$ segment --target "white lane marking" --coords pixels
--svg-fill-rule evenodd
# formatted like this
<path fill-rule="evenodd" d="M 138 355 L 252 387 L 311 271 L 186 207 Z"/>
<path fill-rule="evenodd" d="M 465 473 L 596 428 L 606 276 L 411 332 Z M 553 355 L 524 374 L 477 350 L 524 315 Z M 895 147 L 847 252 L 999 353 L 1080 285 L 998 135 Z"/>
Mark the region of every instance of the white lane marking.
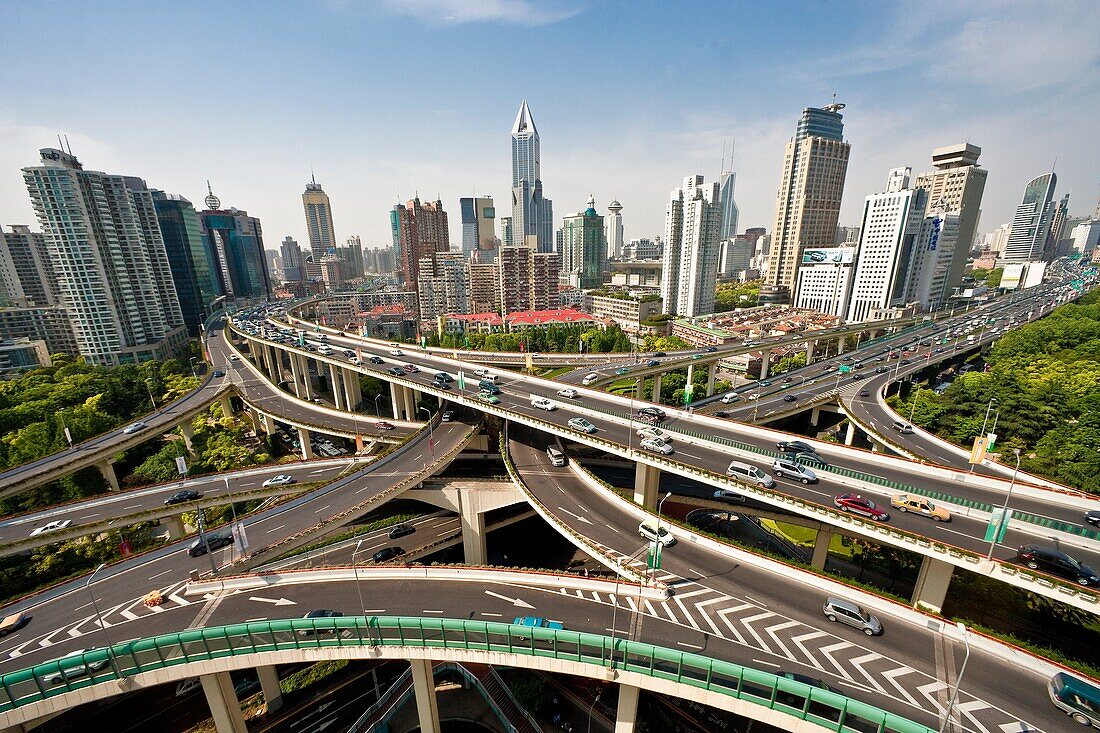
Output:
<path fill-rule="evenodd" d="M 756 605 L 764 608 L 768 608 L 768 605 L 751 597 L 746 595 L 745 598 L 748 601 Z"/>
<path fill-rule="evenodd" d="M 610 524 L 606 524 L 607 527 L 611 530 L 617 533 L 621 533 L 619 529 Z"/>
<path fill-rule="evenodd" d="M 161 577 L 173 571 L 169 569 L 150 577 L 149 580 L 154 580 L 159 577 Z"/>
<path fill-rule="evenodd" d="M 445 612 L 442 610 L 437 610 L 423 609 L 421 613 L 439 614 L 441 615 Z"/>
<path fill-rule="evenodd" d="M 484 612 L 479 612 L 481 615 L 491 617 L 503 617 L 503 614 L 498 613 Z"/>
<path fill-rule="evenodd" d="M 752 659 L 753 663 L 778 668 L 780 667 L 780 664 L 775 663 L 759 659 Z"/>
<path fill-rule="evenodd" d="M 279 530 L 285 528 L 286 524 L 284 524 L 273 528 L 266 531 L 267 533 L 271 533 Z"/>
<path fill-rule="evenodd" d="M 684 647 L 689 648 L 700 650 L 704 648 L 703 646 L 682 642 L 678 641 L 677 644 Z"/>
<path fill-rule="evenodd" d="M 558 509 L 563 512 L 573 517 L 577 520 L 586 524 L 592 524 L 592 522 L 588 519 L 568 510 L 563 507 L 559 506 Z"/>

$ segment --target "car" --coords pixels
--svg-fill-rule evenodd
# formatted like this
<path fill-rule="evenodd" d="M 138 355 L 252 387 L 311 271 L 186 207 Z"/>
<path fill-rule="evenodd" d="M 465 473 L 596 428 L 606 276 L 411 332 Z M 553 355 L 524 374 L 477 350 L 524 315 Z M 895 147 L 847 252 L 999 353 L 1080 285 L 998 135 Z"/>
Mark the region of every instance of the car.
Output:
<path fill-rule="evenodd" d="M 793 378 L 789 376 L 788 376 L 783 379 L 784 384 L 785 383 L 789 383 L 788 384 L 793 382 Z"/>
<path fill-rule="evenodd" d="M 692 361 L 693 360 L 699 360 L 703 358 L 704 358 L 704 354 L 695 354 L 691 356 Z"/>
<path fill-rule="evenodd" d="M 913 428 L 911 424 L 900 420 L 895 420 L 892 424 L 893 429 L 902 434 L 913 434 Z"/>
<path fill-rule="evenodd" d="M 823 613 L 829 621 L 843 623 L 858 629 L 868 636 L 882 635 L 883 631 L 882 623 L 874 616 L 869 614 L 856 604 L 846 600 L 833 597 L 828 597 L 823 606 Z"/>
<path fill-rule="evenodd" d="M 532 407 L 548 411 L 555 411 L 557 408 L 556 404 L 551 400 L 547 398 L 532 396 L 530 403 Z"/>
<path fill-rule="evenodd" d="M 288 476 L 283 473 L 273 476 L 263 483 L 263 487 L 266 488 L 269 486 L 282 486 L 286 484 L 290 484 L 295 483 L 296 479 L 292 476 Z"/>
<path fill-rule="evenodd" d="M 891 498 L 891 506 L 903 513 L 911 512 L 929 517 L 938 522 L 946 522 L 951 520 L 951 515 L 949 511 L 935 504 L 926 498 L 918 495 L 903 493 Z"/>
<path fill-rule="evenodd" d="M 722 397 L 720 401 L 724 404 L 732 404 L 740 399 L 738 395 L 733 392 L 729 392 Z"/>
<path fill-rule="evenodd" d="M 403 367 L 404 372 L 409 373 L 418 373 L 420 370 L 416 365 L 412 364 L 405 364 Z"/>
<path fill-rule="evenodd" d="M 355 352 L 350 349 L 344 349 L 340 352 L 346 357 L 351 358 L 356 356 Z"/>
<path fill-rule="evenodd" d="M 1071 580 L 1083 586 L 1095 586 L 1100 585 L 1100 577 L 1095 570 L 1065 553 L 1052 548 L 1035 545 L 1024 545 L 1018 549 L 1016 559 L 1030 569 L 1039 570 Z"/>
<path fill-rule="evenodd" d="M 452 389 L 451 385 L 447 383 L 437 381 L 432 383 L 432 386 L 443 391 L 451 391 Z"/>
<path fill-rule="evenodd" d="M 381 431 L 387 431 L 395 429 L 395 426 L 391 423 L 387 421 L 379 421 L 375 423 L 375 428 Z"/>
<path fill-rule="evenodd" d="M 139 421 L 127 427 L 123 430 L 123 434 L 133 434 L 145 429 L 149 426 L 143 422 Z"/>
<path fill-rule="evenodd" d="M 226 373 L 222 370 L 214 370 L 212 374 L 214 378 L 224 377 Z"/>
<path fill-rule="evenodd" d="M 441 422 L 452 422 L 454 418 L 454 412 L 450 410 L 442 412 L 441 418 Z"/>
<path fill-rule="evenodd" d="M 653 354 L 654 359 L 655 358 L 660 358 L 665 357 L 667 356 L 666 352 L 660 351 L 658 351 Z"/>
<path fill-rule="evenodd" d="M 61 530 L 67 528 L 72 524 L 72 520 L 54 520 L 31 531 L 30 536 L 37 536 Z"/>
<path fill-rule="evenodd" d="M 629 373 L 630 369 L 627 367 L 621 367 L 617 369 L 616 368 L 615 374 L 618 375 L 624 375 L 628 373 Z"/>
<path fill-rule="evenodd" d="M 576 389 L 570 388 L 566 388 L 559 390 L 556 394 L 561 397 L 572 399 L 578 398 L 579 393 Z"/>
<path fill-rule="evenodd" d="M 584 418 L 576 417 L 569 420 L 567 424 L 571 428 L 589 434 L 597 432 L 596 426 Z"/>
<path fill-rule="evenodd" d="M 415 528 L 408 524 L 400 523 L 395 525 L 389 530 L 388 535 L 389 539 L 396 539 L 413 534 L 416 532 Z"/>
<path fill-rule="evenodd" d="M 737 492 L 726 489 L 718 489 L 713 494 L 713 498 L 727 502 L 744 504 L 746 500 L 745 496 Z"/>
<path fill-rule="evenodd" d="M 378 356 L 371 356 L 369 359 L 370 363 L 375 364 L 385 364 L 385 360 Z"/>
<path fill-rule="evenodd" d="M 343 612 L 327 609 L 315 609 L 304 615 L 302 619 L 316 619 L 339 618 L 344 616 Z M 321 634 L 330 634 L 334 633 L 334 629 L 301 629 L 297 632 L 299 636 L 306 637 Z"/>
<path fill-rule="evenodd" d="M 582 380 L 582 384 L 586 386 L 590 385 L 599 380 L 601 376 L 597 373 L 593 372 L 586 375 Z"/>
<path fill-rule="evenodd" d="M 1085 513 L 1084 518 L 1087 524 L 1098 527 L 1100 527 L 1100 510 L 1090 510 Z"/>
<path fill-rule="evenodd" d="M 764 387 L 771 386 L 773 381 L 769 380 L 763 380 L 758 383 L 758 385 Z"/>
<path fill-rule="evenodd" d="M 487 378 L 491 376 L 491 373 L 486 369 L 483 368 L 475 370 L 474 374 L 481 378 Z"/>
<path fill-rule="evenodd" d="M 185 502 L 197 500 L 202 498 L 203 494 L 195 490 L 179 490 L 164 501 L 164 506 L 172 505 Z"/>
<path fill-rule="evenodd" d="M 870 518 L 876 521 L 885 521 L 889 520 L 889 514 L 871 500 L 854 493 L 845 493 L 834 496 L 833 504 L 843 512 L 849 512 Z"/>
<path fill-rule="evenodd" d="M 704 348 L 704 351 L 708 353 L 716 353 L 718 350 L 718 348 L 714 346 L 709 346 Z"/>
<path fill-rule="evenodd" d="M 390 355 L 395 356 L 402 356 L 403 354 L 402 350 L 400 349 L 391 349 L 389 352 Z"/>
<path fill-rule="evenodd" d="M 800 481 L 804 484 L 817 483 L 818 478 L 815 472 L 808 468 L 792 460 L 783 458 L 779 458 L 774 461 L 772 466 L 774 474 L 778 477 L 788 477 Z"/>
<path fill-rule="evenodd" d="M 391 375 L 396 376 L 405 376 L 406 373 L 405 370 L 400 367 L 391 367 L 388 371 Z"/>
<path fill-rule="evenodd" d="M 480 391 L 476 396 L 479 400 L 486 403 L 495 405 L 500 403 L 500 399 L 497 396 L 485 391 Z"/>
<path fill-rule="evenodd" d="M 405 551 L 401 548 L 396 546 L 389 546 L 379 550 L 372 555 L 372 562 L 377 563 L 382 563 L 404 555 Z"/>
<path fill-rule="evenodd" d="M 802 441 L 795 440 L 789 441 L 781 441 L 777 443 L 777 450 L 782 453 L 795 454 L 816 454 L 816 449 L 811 445 Z"/>
<path fill-rule="evenodd" d="M 673 449 L 672 445 L 658 438 L 647 438 L 640 441 L 640 447 L 646 450 L 666 455 L 673 454 Z"/>
<path fill-rule="evenodd" d="M 667 417 L 666 413 L 661 409 L 656 407 L 647 406 L 637 410 L 637 419 L 645 420 L 651 422 L 659 423 L 664 421 Z"/>
<path fill-rule="evenodd" d="M 655 427 L 647 427 L 638 430 L 637 435 L 642 438 L 654 438 L 666 442 L 671 443 L 673 439 L 667 432 Z"/>
<path fill-rule="evenodd" d="M 537 628 L 546 628 L 558 630 L 563 630 L 564 626 L 561 622 L 549 620 L 542 617 L 523 616 L 514 618 L 513 623 L 515 625 Z"/>
<path fill-rule="evenodd" d="M 195 539 L 188 548 L 188 554 L 192 557 L 197 557 L 206 554 L 208 546 L 210 551 L 214 551 L 223 547 L 233 544 L 234 540 L 231 531 L 227 530 L 205 532 L 205 537 L 201 536 Z"/>
<path fill-rule="evenodd" d="M 720 410 L 715 413 L 715 417 L 723 418 L 727 418 L 732 415 L 732 411 L 726 410 Z"/>
<path fill-rule="evenodd" d="M 60 684 L 68 680 L 87 675 L 93 674 L 107 667 L 111 661 L 107 658 L 91 662 L 85 662 L 79 665 L 66 667 L 63 660 L 79 658 L 95 650 L 91 649 L 79 649 L 68 653 L 61 658 L 62 667 L 59 672 L 54 674 L 47 678 L 48 682 L 55 685 Z"/>
<path fill-rule="evenodd" d="M 645 520 L 638 527 L 639 535 L 651 542 L 656 542 L 666 547 L 673 545 L 677 541 L 674 535 L 670 532 L 668 528 L 658 523 L 654 524 L 652 520 Z"/>
<path fill-rule="evenodd" d="M 861 397 L 869 397 L 871 392 L 867 389 L 862 389 L 859 393 L 860 398 Z"/>
<path fill-rule="evenodd" d="M 444 383 L 449 383 L 454 381 L 454 379 L 449 373 L 443 372 L 437 372 L 434 377 L 434 381 Z"/>
<path fill-rule="evenodd" d="M 885 366 L 878 366 L 875 371 L 877 374 L 881 374 L 889 372 L 889 368 Z"/>
<path fill-rule="evenodd" d="M 780 677 L 812 687 L 828 691 L 833 691 L 825 682 L 820 679 L 799 673 L 789 672 L 780 670 L 774 673 L 776 677 Z M 801 697 L 795 694 L 782 691 L 777 692 L 777 698 L 789 705 L 797 704 L 801 707 Z"/>
<path fill-rule="evenodd" d="M 230 357 L 231 362 L 232 361 L 239 361 L 240 357 L 236 354 L 232 354 Z"/>
<path fill-rule="evenodd" d="M 794 395 L 788 394 L 783 396 L 783 401 L 788 402 L 795 402 L 798 398 Z"/>
<path fill-rule="evenodd" d="M 29 623 L 30 617 L 24 612 L 18 612 L 9 615 L 0 620 L 0 636 L 4 636 L 17 631 Z"/>

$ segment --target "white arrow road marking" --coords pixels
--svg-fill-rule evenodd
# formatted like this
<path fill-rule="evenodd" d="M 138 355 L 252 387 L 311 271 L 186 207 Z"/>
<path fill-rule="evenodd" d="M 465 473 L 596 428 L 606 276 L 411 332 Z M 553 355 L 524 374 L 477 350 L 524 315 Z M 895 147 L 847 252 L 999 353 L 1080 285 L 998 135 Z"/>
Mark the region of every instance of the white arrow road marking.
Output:
<path fill-rule="evenodd" d="M 277 606 L 294 605 L 298 605 L 293 601 L 285 598 L 276 599 L 254 596 L 250 596 L 248 600 L 272 604 Z"/>
<path fill-rule="evenodd" d="M 484 593 L 491 596 L 508 602 L 517 607 L 532 609 L 536 607 L 519 598 L 511 598 L 507 596 L 486 590 Z"/>
<path fill-rule="evenodd" d="M 783 651 L 786 657 L 793 660 L 795 658 L 785 644 L 778 637 L 777 632 L 791 628 L 803 626 L 800 622 L 794 621 L 787 622 L 765 628 L 766 633 L 770 636 Z"/>
<path fill-rule="evenodd" d="M 915 707 L 920 709 L 921 705 L 915 698 L 896 681 L 896 678 L 915 673 L 915 670 L 907 667 L 899 667 L 881 674 L 889 682 Z"/>
<path fill-rule="evenodd" d="M 886 694 L 886 690 L 864 669 L 862 665 L 874 661 L 884 658 L 882 656 L 873 652 L 872 652 L 848 661 L 859 671 L 878 692 Z"/>
<path fill-rule="evenodd" d="M 571 516 L 577 520 L 583 523 L 591 525 L 592 523 L 590 520 L 564 508 L 564 507 L 559 506 L 558 509 L 563 512 Z"/>
<path fill-rule="evenodd" d="M 973 712 L 992 708 L 989 704 L 981 700 L 974 700 L 969 702 L 955 705 L 955 711 L 964 715 L 973 722 L 974 725 L 984 733 L 991 733 L 988 728 L 981 724 L 974 715 Z"/>
<path fill-rule="evenodd" d="M 824 672 L 824 668 L 810 652 L 803 643 L 806 641 L 817 638 L 830 636 L 825 632 L 816 630 L 811 632 L 792 637 L 791 640 L 806 656 L 814 667 Z"/>

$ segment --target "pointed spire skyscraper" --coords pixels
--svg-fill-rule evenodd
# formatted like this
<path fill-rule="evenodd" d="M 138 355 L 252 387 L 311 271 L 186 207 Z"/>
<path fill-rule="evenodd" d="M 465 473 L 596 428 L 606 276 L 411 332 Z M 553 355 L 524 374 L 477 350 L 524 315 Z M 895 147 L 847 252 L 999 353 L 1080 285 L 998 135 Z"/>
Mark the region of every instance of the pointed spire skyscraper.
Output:
<path fill-rule="evenodd" d="M 553 248 L 553 224 L 552 201 L 542 197 L 540 158 L 540 137 L 525 99 L 521 105 L 511 132 L 512 172 L 512 213 L 513 241 L 517 244 L 526 244 L 531 236 L 536 237 L 538 252 L 550 252 Z"/>

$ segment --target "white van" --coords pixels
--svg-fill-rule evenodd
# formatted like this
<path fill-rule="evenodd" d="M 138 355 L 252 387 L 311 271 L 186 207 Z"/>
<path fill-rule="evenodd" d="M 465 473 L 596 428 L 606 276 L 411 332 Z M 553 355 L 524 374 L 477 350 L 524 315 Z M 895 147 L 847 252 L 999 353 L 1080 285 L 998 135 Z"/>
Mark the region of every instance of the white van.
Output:
<path fill-rule="evenodd" d="M 597 373 L 592 372 L 585 376 L 582 381 L 582 384 L 586 386 L 590 385 L 597 381 L 601 376 Z"/>
<path fill-rule="evenodd" d="M 547 456 L 552 466 L 558 467 L 562 467 L 566 465 L 566 457 L 556 446 L 549 446 L 546 451 Z"/>
<path fill-rule="evenodd" d="M 897 420 L 892 423 L 892 428 L 902 434 L 912 434 L 913 430 L 912 426 L 904 421 Z"/>
<path fill-rule="evenodd" d="M 727 468 L 727 475 L 747 483 L 755 483 L 766 488 L 774 488 L 776 484 L 775 480 L 769 475 L 760 469 L 749 464 L 737 461 L 732 461 Z"/>
<path fill-rule="evenodd" d="M 737 394 L 732 392 L 725 394 L 721 399 L 722 404 L 730 404 L 737 401 L 739 398 Z"/>
<path fill-rule="evenodd" d="M 652 542 L 657 542 L 666 547 L 670 546 L 676 543 L 676 539 L 666 527 L 655 523 L 651 520 L 645 520 L 639 526 L 639 535 Z"/>

